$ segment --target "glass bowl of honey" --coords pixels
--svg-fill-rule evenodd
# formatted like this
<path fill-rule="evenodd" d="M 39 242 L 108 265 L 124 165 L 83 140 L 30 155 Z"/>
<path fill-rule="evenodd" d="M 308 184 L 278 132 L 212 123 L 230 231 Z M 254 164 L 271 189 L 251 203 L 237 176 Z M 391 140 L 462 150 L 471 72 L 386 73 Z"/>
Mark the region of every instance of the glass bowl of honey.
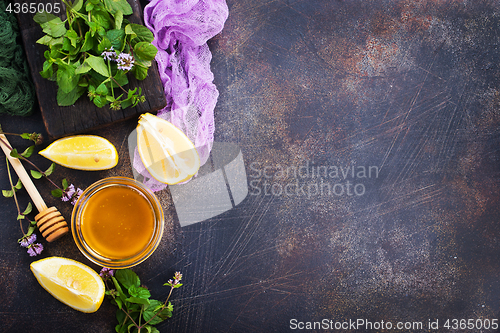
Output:
<path fill-rule="evenodd" d="M 98 181 L 88 187 L 80 196 L 72 212 L 71 223 L 73 237 L 79 249 L 89 260 L 103 267 L 118 269 L 128 268 L 136 265 L 147 259 L 157 248 L 162 238 L 164 227 L 164 219 L 163 210 L 159 201 L 153 192 L 143 184 L 133 179 L 125 177 L 110 177 Z"/>

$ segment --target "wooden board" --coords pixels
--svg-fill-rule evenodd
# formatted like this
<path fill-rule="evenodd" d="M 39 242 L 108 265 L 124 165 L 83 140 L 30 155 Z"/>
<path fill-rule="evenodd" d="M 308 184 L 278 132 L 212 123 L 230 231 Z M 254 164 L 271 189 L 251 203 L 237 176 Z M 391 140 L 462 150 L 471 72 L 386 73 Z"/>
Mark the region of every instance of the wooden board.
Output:
<path fill-rule="evenodd" d="M 26 54 L 33 79 L 40 109 L 45 126 L 49 136 L 55 138 L 87 131 L 137 116 L 146 112 L 155 112 L 167 105 L 155 60 L 148 72 L 148 77 L 142 81 L 136 80 L 133 75 L 129 75 L 129 87 L 141 87 L 147 102 L 139 103 L 136 107 L 119 110 L 111 110 L 108 105 L 102 108 L 98 108 L 85 96 L 80 97 L 74 105 L 62 107 L 58 106 L 56 100 L 57 84 L 41 77 L 39 73 L 42 69 L 44 58 L 43 54 L 48 47 L 35 42 L 44 35 L 39 25 L 33 21 L 34 14 L 22 13 L 17 15 Z M 142 24 L 142 9 L 138 0 L 128 0 L 135 12 L 126 18 L 132 23 Z M 21 2 L 30 3 L 26 0 Z"/>

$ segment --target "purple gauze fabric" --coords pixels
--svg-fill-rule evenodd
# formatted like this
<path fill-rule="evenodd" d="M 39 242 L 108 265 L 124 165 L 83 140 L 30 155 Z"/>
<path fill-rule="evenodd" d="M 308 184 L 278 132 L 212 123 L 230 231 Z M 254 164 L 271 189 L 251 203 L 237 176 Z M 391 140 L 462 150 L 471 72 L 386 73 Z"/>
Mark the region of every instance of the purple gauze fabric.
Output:
<path fill-rule="evenodd" d="M 158 48 L 156 59 L 167 102 L 166 107 L 158 112 L 158 116 L 171 122 L 187 135 L 196 147 L 202 165 L 206 162 L 209 156 L 213 141 L 214 129 L 214 111 L 218 96 L 218 90 L 212 81 L 214 77 L 210 69 L 211 53 L 206 42 L 221 31 L 228 16 L 228 8 L 225 0 L 153 0 L 144 8 L 144 18 L 145 24 L 154 34 L 153 44 Z M 145 177 L 145 184 L 155 191 L 163 190 L 167 185 L 158 182 L 150 176 L 135 149 L 133 168 Z"/>

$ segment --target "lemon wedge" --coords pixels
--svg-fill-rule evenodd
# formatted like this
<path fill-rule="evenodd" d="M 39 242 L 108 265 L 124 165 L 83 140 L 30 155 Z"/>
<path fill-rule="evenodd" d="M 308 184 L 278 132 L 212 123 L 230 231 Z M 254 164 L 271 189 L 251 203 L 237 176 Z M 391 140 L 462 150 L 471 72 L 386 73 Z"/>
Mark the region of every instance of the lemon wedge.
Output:
<path fill-rule="evenodd" d="M 103 137 L 92 135 L 76 135 L 57 140 L 51 144 L 45 149 L 38 153 L 52 161 L 65 167 L 74 169 L 90 171 L 97 170 L 103 170 L 112 168 L 118 164 L 118 154 L 116 149 L 113 144 Z"/>
<path fill-rule="evenodd" d="M 102 303 L 105 293 L 105 288 L 104 283 L 100 276 L 91 268 L 77 261 L 71 259 L 59 257 L 49 257 L 31 263 L 30 268 L 41 286 L 49 292 L 53 296 L 60 301 L 76 310 L 87 313 L 91 313 L 97 311 Z"/>
<path fill-rule="evenodd" d="M 200 166 L 200 161 L 198 153 L 194 145 L 183 132 L 171 123 L 149 113 L 140 116 L 137 128 L 137 138 L 138 152 L 142 162 L 153 178 L 162 183 L 171 185 L 186 181 L 196 174 Z"/>

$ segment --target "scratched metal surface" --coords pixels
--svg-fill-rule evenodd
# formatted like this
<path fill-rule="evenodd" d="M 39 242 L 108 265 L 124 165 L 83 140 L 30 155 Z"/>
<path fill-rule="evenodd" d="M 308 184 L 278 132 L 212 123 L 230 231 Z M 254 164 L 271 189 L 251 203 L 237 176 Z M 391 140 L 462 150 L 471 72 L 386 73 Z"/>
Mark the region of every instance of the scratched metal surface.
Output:
<path fill-rule="evenodd" d="M 146 262 L 135 269 L 156 298 L 165 298 L 168 291 L 160 285 L 177 269 L 184 273 L 185 285 L 174 294 L 175 317 L 158 327 L 163 332 L 291 332 L 290 319 L 305 321 L 364 319 L 374 322 L 423 322 L 440 320 L 440 331 L 464 331 L 443 329 L 445 319 L 493 319 L 499 317 L 500 283 L 500 229 L 499 224 L 500 134 L 499 41 L 500 5 L 495 1 L 351 1 L 317 0 L 298 1 L 229 0 L 230 15 L 223 32 L 210 42 L 213 58 L 212 65 L 220 95 L 216 111 L 216 140 L 240 145 L 247 168 L 250 195 L 237 208 L 204 222 L 180 229 L 168 191 L 160 195 L 167 212 L 167 233 L 159 250 Z M 14 203 L 2 199 L 0 246 L 0 296 L 0 331 L 74 332 L 112 332 L 114 310 L 106 301 L 96 314 L 80 314 L 58 303 L 37 285 L 27 267 L 32 260 L 14 243 L 19 234 Z M 136 123 L 132 120 L 94 133 L 107 137 L 118 147 L 121 163 L 111 171 L 90 173 L 58 169 L 57 181 L 65 177 L 83 187 L 104 176 L 131 175 L 125 138 Z M 84 261 L 69 237 L 47 247 L 45 255 L 63 255 Z M 5 130 L 21 130 L 19 119 L 0 116 L 0 122 Z M 39 115 L 22 121 L 29 130 L 41 129 Z M 0 162 L 2 189 L 8 186 L 4 162 Z M 65 206 L 60 209 L 69 218 L 71 207 Z"/>

